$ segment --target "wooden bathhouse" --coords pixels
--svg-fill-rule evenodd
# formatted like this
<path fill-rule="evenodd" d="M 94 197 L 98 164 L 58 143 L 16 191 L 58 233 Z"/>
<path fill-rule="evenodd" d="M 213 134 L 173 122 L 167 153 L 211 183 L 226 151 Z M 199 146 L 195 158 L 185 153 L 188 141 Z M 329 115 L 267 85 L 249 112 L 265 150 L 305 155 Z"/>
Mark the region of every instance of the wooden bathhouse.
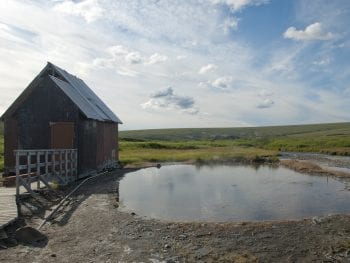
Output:
<path fill-rule="evenodd" d="M 16 150 L 38 150 L 38 169 L 44 170 L 44 151 L 39 150 L 52 149 L 73 149 L 77 152 L 76 161 L 77 174 L 85 174 L 95 171 L 99 171 L 109 167 L 115 166 L 118 160 L 118 124 L 122 124 L 120 120 L 82 80 L 49 62 L 0 118 L 4 123 L 4 175 L 16 174 Z M 51 157 L 51 161 L 58 163 L 62 155 Z M 31 163 L 31 152 L 27 151 L 29 163 Z M 27 164 L 28 171 L 32 172 L 32 164 Z"/>

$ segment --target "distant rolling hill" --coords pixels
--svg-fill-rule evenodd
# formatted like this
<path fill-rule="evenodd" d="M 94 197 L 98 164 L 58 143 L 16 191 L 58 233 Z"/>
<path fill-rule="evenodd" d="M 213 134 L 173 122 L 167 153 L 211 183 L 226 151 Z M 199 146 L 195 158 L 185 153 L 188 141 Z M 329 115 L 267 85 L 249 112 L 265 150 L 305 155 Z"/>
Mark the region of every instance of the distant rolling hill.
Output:
<path fill-rule="evenodd" d="M 300 125 L 276 126 L 229 128 L 187 128 L 165 129 L 132 130 L 119 132 L 119 138 L 126 140 L 186 140 L 231 139 L 245 139 L 252 138 L 275 137 L 295 135 L 308 136 L 318 135 L 327 136 L 339 135 L 340 136 L 350 136 L 350 122 L 344 123 L 334 123 L 322 124 Z"/>

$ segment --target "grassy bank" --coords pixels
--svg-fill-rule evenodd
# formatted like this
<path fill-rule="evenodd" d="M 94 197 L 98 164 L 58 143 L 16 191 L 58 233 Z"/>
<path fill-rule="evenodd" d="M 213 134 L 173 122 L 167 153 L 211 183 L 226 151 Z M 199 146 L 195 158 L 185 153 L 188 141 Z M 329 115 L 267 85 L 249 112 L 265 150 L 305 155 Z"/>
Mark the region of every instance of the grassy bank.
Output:
<path fill-rule="evenodd" d="M 236 142 L 228 140 L 224 141 L 172 141 L 171 142 L 157 141 L 133 142 L 122 140 L 120 142 L 120 159 L 123 164 L 141 164 L 147 162 L 182 162 L 186 161 L 195 162 L 225 161 L 234 160 L 240 161 L 259 162 L 263 159 L 267 159 L 273 161 L 277 160 L 277 156 L 278 152 L 274 150 L 258 149 L 258 148 L 242 146 L 237 146 Z"/>

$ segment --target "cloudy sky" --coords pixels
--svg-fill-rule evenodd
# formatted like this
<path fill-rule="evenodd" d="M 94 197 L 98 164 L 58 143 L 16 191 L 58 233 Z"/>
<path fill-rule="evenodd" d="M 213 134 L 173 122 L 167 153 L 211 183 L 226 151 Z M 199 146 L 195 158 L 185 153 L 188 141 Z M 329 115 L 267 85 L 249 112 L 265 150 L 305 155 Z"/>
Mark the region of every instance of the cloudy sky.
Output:
<path fill-rule="evenodd" d="M 106 103 L 124 123 L 120 129 L 166 128 L 173 127 L 224 127 L 316 123 L 350 121 L 350 0 L 174 0 L 170 1 L 152 0 L 73 0 L 0 0 L 0 113 L 4 112 L 35 76 L 49 61 L 83 79 Z"/>

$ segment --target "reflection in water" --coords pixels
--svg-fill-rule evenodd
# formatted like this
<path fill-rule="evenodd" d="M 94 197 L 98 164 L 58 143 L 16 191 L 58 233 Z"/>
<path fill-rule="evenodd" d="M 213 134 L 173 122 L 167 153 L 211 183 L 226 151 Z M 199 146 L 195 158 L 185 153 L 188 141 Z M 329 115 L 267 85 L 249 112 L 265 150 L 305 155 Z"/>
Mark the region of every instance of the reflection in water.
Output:
<path fill-rule="evenodd" d="M 350 212 L 349 191 L 344 191 L 347 187 L 343 182 L 332 178 L 302 175 L 294 171 L 279 167 L 262 166 L 256 167 L 239 165 L 239 166 L 220 165 L 212 166 L 175 165 L 171 166 L 164 166 L 159 169 L 155 168 L 148 168 L 129 173 L 119 182 L 119 197 L 122 210 L 133 211 L 140 215 L 156 218 L 179 221 L 222 221 L 231 220 L 235 221 L 254 220 L 292 219 L 325 215 L 332 213 L 345 213 Z"/>

